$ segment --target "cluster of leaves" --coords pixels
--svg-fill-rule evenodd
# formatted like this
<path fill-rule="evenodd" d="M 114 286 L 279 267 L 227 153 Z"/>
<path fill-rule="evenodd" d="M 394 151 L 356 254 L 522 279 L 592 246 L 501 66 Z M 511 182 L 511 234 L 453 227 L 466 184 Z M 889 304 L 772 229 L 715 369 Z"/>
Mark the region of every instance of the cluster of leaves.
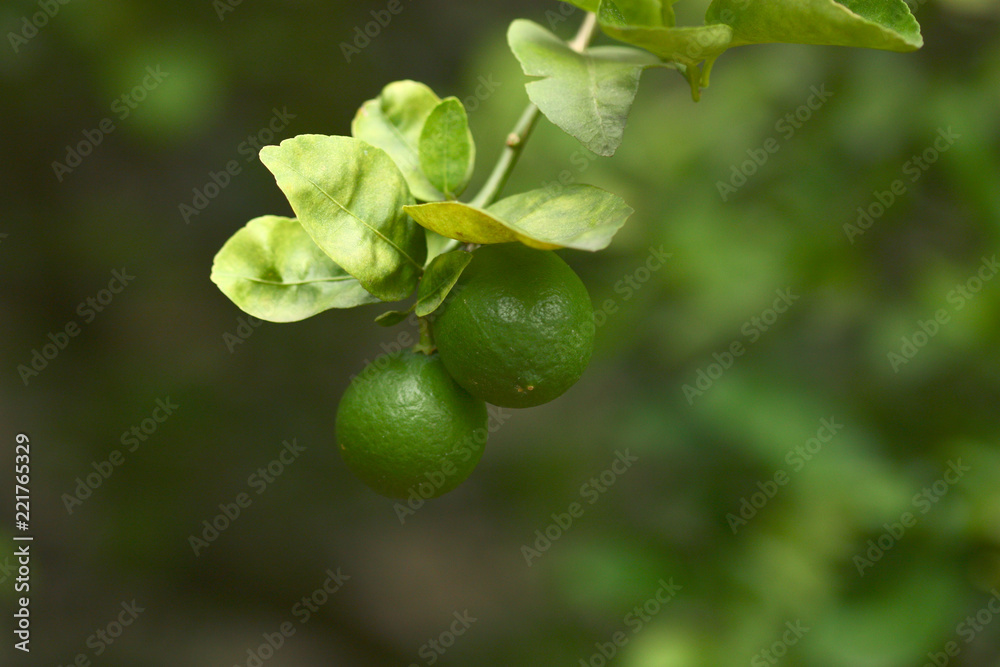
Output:
<path fill-rule="evenodd" d="M 263 216 L 252 220 L 223 246 L 213 264 L 212 281 L 243 310 L 266 321 L 291 323 L 330 309 L 404 300 L 417 290 L 417 299 L 407 312 L 391 311 L 377 319 L 383 325 L 398 323 L 411 311 L 426 317 L 442 303 L 471 258 L 459 245 L 517 242 L 539 249 L 570 248 L 593 251 L 605 248 L 632 211 L 619 197 L 589 185 L 573 185 L 556 194 L 538 189 L 492 202 L 493 192 L 467 203 L 458 201 L 472 178 L 476 151 L 465 108 L 457 98 L 440 99 L 430 88 L 415 81 L 398 81 L 385 87 L 378 98 L 364 102 L 353 121 L 352 136 L 301 135 L 261 150 L 260 158 L 289 200 L 296 217 Z M 595 154 L 609 157 L 618 149 L 642 71 L 651 67 L 672 67 L 686 75 L 696 101 L 716 58 L 731 47 L 755 43 L 786 42 L 866 47 L 905 51 L 921 46 L 919 27 L 903 0 L 713 0 L 702 27 L 676 27 L 672 0 L 568 0 L 591 14 L 605 34 L 630 46 L 570 45 L 528 19 L 514 21 L 508 32 L 509 45 L 527 75 L 538 79 L 525 84 L 528 96 L 541 113 Z"/>
<path fill-rule="evenodd" d="M 215 258 L 211 278 L 243 311 L 272 322 L 298 321 L 329 309 L 403 300 L 417 290 L 417 299 L 411 309 L 422 317 L 439 307 L 471 258 L 457 247 L 462 243 L 483 244 L 518 241 L 540 249 L 568 247 L 595 251 L 604 248 L 633 211 L 619 198 L 596 187 L 579 185 L 554 194 L 539 189 L 511 196 L 484 207 L 457 201 L 472 177 L 476 149 L 463 105 L 454 97 L 442 100 L 424 84 L 401 80 L 385 87 L 378 98 L 363 103 L 352 124 L 352 136 L 301 135 L 261 150 L 260 158 L 289 200 L 296 217 L 262 216 L 251 221 L 225 244 Z M 389 325 L 401 321 L 406 313 L 390 312 L 378 320 Z"/>

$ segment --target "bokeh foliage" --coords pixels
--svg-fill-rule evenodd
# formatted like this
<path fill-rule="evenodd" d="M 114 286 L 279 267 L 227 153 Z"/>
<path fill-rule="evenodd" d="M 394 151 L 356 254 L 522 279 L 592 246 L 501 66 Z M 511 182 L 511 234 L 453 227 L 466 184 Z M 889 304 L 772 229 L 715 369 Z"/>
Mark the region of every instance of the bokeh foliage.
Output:
<path fill-rule="evenodd" d="M 399 522 L 392 502 L 373 495 L 345 470 L 333 441 L 333 413 L 350 376 L 403 335 L 371 324 L 380 306 L 330 312 L 294 325 L 249 327 L 245 342 L 233 343 L 241 314 L 207 279 L 211 258 L 233 231 L 260 213 L 291 214 L 271 175 L 240 146 L 283 108 L 295 116 L 282 134 L 347 134 L 356 107 L 392 80 L 411 78 L 466 101 L 481 165 L 490 165 L 525 102 L 524 77 L 503 39 L 509 21 L 524 16 L 547 26 L 559 3 L 403 2 L 404 10 L 348 64 L 340 48 L 384 3 L 242 3 L 220 21 L 209 0 L 190 2 L 68 3 L 22 50 L 0 49 L 3 214 L 0 239 L 3 465 L 14 433 L 26 430 L 34 440 L 35 660 L 68 664 L 123 600 L 138 599 L 148 610 L 99 659 L 101 665 L 236 665 L 338 566 L 352 578 L 280 649 L 270 665 L 425 665 L 418 649 L 466 608 L 478 620 L 439 661 L 445 665 L 578 664 L 625 626 L 623 618 L 671 578 L 683 588 L 613 659 L 626 667 L 744 666 L 797 619 L 810 629 L 779 664 L 832 667 L 920 665 L 952 640 L 962 648 L 950 664 L 988 667 L 1000 661 L 1000 621 L 987 625 L 968 644 L 956 628 L 1000 587 L 1000 333 L 1000 284 L 990 281 L 959 311 L 947 295 L 996 253 L 1000 212 L 1000 14 L 983 0 L 932 0 L 913 5 L 927 45 L 913 55 L 800 46 L 765 46 L 729 51 L 698 105 L 676 72 L 647 71 L 616 157 L 596 159 L 551 125 L 541 124 L 510 184 L 510 194 L 565 182 L 594 184 L 620 195 L 637 211 L 606 251 L 560 253 L 582 275 L 603 318 L 593 364 L 580 383 L 556 403 L 504 419 L 470 482 Z M 94 295 L 122 265 L 137 276 L 26 388 L 15 370 Z M 60 499 L 167 395 L 181 406 L 71 515 Z M 239 493 L 249 490 L 254 503 L 197 558 L 187 539 Z M 109 115 L 118 127 L 61 183 L 50 164 Z M 575 500 L 586 512 L 529 568 L 520 550 Z M 781 468 L 791 479 L 735 536 L 725 518 Z M 292 437 L 308 449 L 258 496 L 247 480 Z M 919 520 L 861 577 L 853 560 L 908 510 Z M 886 356 L 942 308 L 951 319 L 896 373 Z M 737 340 L 747 351 L 691 405 L 682 390 Z M 188 225 L 178 209 L 233 159 L 241 170 Z M 843 228 L 901 177 L 908 189 L 852 243 Z M 912 500 L 958 458 L 971 469 L 924 515 Z M 170 76 L 123 120 L 110 107 L 157 64 Z M 591 505 L 580 489 L 626 449 L 639 460 Z M 832 416 L 845 426 L 798 472 L 785 459 Z M 723 202 L 718 186 L 773 137 L 780 148 Z M 902 169 L 949 128 L 961 137 L 913 183 Z M 799 297 L 766 331 L 754 324 L 784 288 Z M 37 5 L 13 1 L 0 8 L 0 25 L 13 30 Z M 822 86 L 832 95 L 796 127 L 788 119 Z M 679 21 L 704 14 L 703 2 L 675 4 Z M 672 256 L 649 272 L 651 247 Z M 569 37 L 578 13 L 551 27 Z"/>

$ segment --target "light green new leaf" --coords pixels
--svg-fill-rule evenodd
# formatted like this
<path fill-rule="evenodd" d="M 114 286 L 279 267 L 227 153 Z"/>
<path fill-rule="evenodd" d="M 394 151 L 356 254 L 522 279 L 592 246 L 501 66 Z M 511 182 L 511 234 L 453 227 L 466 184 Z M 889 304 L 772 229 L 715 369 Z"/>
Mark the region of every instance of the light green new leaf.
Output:
<path fill-rule="evenodd" d="M 564 247 L 593 251 L 605 248 L 633 211 L 617 196 L 590 185 L 572 185 L 556 196 L 543 188 L 503 199 L 484 210 L 457 202 L 430 203 L 406 208 L 407 212 L 421 225 L 438 233 L 467 243 L 490 244 L 517 241 L 538 249 L 554 249 Z"/>
<path fill-rule="evenodd" d="M 920 48 L 923 44 L 919 25 L 903 0 L 762 0 L 714 0 L 707 11 L 706 23 L 730 25 L 734 32 L 732 46 L 748 44 L 781 42 L 873 48 L 896 51 L 910 51 Z"/>
<path fill-rule="evenodd" d="M 552 196 L 546 189 L 539 189 L 511 196 L 497 202 L 486 209 L 492 216 L 504 221 L 526 245 L 543 249 L 566 247 L 581 250 L 597 251 L 607 247 L 616 233 L 634 211 L 619 197 L 595 186 L 577 184 L 568 186 L 558 196 Z"/>
<path fill-rule="evenodd" d="M 249 315 L 271 322 L 292 322 L 302 320 L 329 309 L 354 307 L 379 301 L 361 286 L 359 282 L 330 259 L 313 241 L 296 220 L 278 216 L 262 216 L 252 220 L 229 239 L 215 256 L 210 278 L 228 298 Z"/>
<path fill-rule="evenodd" d="M 412 193 L 418 200 L 431 201 L 443 199 L 444 195 L 431 182 L 424 173 L 421 166 L 420 149 L 421 135 L 427 118 L 441 101 L 435 93 L 424 84 L 409 80 L 404 80 L 387 84 L 378 98 L 367 101 L 361 106 L 352 122 L 352 135 L 387 152 L 403 174 Z"/>
<path fill-rule="evenodd" d="M 465 108 L 457 98 L 451 96 L 438 104 L 428 117 L 424 125 L 419 142 L 420 161 L 423 172 L 432 184 L 449 199 L 454 199 L 464 191 L 472 176 L 475 162 L 475 148 Z"/>
<path fill-rule="evenodd" d="M 508 32 L 508 40 L 526 75 L 545 78 L 525 84 L 531 100 L 549 120 L 582 143 L 587 148 L 598 155 L 607 156 L 613 155 L 621 142 L 629 111 L 635 96 L 642 71 L 647 68 L 661 65 L 660 60 L 648 53 L 628 47 L 595 47 L 581 54 L 574 51 L 564 42 L 540 25 L 520 18 L 512 23 Z"/>
<path fill-rule="evenodd" d="M 274 175 L 280 189 L 284 192 L 304 229 L 325 253 L 359 281 L 364 288 L 383 301 L 401 300 L 413 291 L 419 278 L 426 251 L 425 234 L 402 211 L 402 207 L 413 202 L 402 174 L 385 152 L 356 138 L 318 135 L 301 135 L 281 142 L 280 146 L 266 146 L 260 152 L 261 161 Z"/>
<path fill-rule="evenodd" d="M 430 263 L 418 288 L 418 297 L 415 310 L 417 316 L 424 317 L 435 311 L 444 301 L 471 260 L 472 253 L 461 250 L 455 250 L 438 256 Z"/>

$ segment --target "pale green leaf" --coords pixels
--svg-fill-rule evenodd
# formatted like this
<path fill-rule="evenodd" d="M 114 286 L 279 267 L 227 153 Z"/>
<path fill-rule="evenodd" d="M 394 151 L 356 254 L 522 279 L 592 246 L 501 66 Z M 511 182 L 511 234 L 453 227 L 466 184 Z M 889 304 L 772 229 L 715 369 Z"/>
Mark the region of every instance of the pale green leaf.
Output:
<path fill-rule="evenodd" d="M 484 210 L 457 202 L 430 203 L 407 207 L 407 212 L 420 224 L 442 235 L 468 243 L 489 244 L 517 241 L 538 249 L 570 248 L 593 251 L 605 248 L 633 211 L 617 196 L 590 185 L 571 185 L 555 196 L 543 188 L 503 199 Z"/>
<path fill-rule="evenodd" d="M 416 316 L 424 317 L 435 311 L 444 301 L 471 260 L 472 253 L 461 250 L 455 250 L 438 256 L 430 263 L 418 288 L 418 296 L 415 309 Z"/>
<path fill-rule="evenodd" d="M 230 238 L 215 256 L 210 278 L 228 298 L 249 315 L 271 322 L 295 322 L 333 308 L 347 308 L 379 301 L 362 287 L 358 281 L 330 259 L 313 241 L 296 220 L 277 216 L 262 216 L 252 220 Z"/>
<path fill-rule="evenodd" d="M 512 22 L 508 32 L 508 40 L 526 75 L 544 78 L 526 84 L 526 89 L 531 100 L 550 121 L 575 138 L 595 154 L 611 156 L 621 143 L 629 111 L 635 96 L 642 71 L 647 68 L 661 65 L 660 60 L 649 53 L 627 47 L 595 47 L 581 54 L 571 49 L 566 43 L 538 24 L 523 19 Z"/>
<path fill-rule="evenodd" d="M 426 250 L 424 233 L 401 209 L 412 201 L 401 172 L 385 152 L 356 138 L 318 135 L 301 135 L 261 149 L 260 157 L 265 166 L 274 174 L 278 185 L 285 194 L 303 228 L 326 254 L 353 276 L 370 292 L 385 302 L 403 299 L 412 292 L 419 278 Z"/>
<path fill-rule="evenodd" d="M 489 213 L 506 224 L 527 245 L 542 249 L 564 247 L 592 251 L 600 250 L 608 246 L 612 238 L 634 211 L 619 197 L 594 186 L 577 184 L 568 186 L 555 196 L 545 189 L 539 189 L 504 198 L 486 209 Z"/>
<path fill-rule="evenodd" d="M 433 185 L 449 199 L 454 199 L 463 192 L 471 179 L 475 162 L 475 148 L 465 108 L 457 98 L 451 97 L 438 104 L 428 117 L 425 123 L 420 137 L 419 148 L 421 166 L 424 173 Z"/>
<path fill-rule="evenodd" d="M 414 197 L 426 201 L 436 201 L 444 198 L 443 194 L 434 186 L 423 172 L 420 157 L 420 141 L 423 128 L 428 117 L 441 101 L 435 93 L 424 84 L 409 80 L 388 83 L 377 98 L 365 102 L 358 111 L 352 123 L 352 135 L 369 143 L 387 152 L 403 174 Z"/>

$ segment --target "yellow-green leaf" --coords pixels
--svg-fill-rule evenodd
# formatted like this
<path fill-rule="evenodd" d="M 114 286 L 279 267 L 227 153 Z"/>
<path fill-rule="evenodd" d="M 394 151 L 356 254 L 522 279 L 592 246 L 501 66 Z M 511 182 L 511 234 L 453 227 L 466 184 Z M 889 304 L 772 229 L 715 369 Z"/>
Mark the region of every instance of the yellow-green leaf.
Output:
<path fill-rule="evenodd" d="M 633 211 L 617 196 L 590 185 L 572 185 L 557 194 L 541 189 L 508 197 L 483 210 L 460 202 L 439 202 L 406 207 L 406 211 L 421 225 L 440 234 L 466 243 L 491 244 L 518 241 L 537 249 L 554 249 L 564 247 L 593 251 L 605 248 Z"/>

